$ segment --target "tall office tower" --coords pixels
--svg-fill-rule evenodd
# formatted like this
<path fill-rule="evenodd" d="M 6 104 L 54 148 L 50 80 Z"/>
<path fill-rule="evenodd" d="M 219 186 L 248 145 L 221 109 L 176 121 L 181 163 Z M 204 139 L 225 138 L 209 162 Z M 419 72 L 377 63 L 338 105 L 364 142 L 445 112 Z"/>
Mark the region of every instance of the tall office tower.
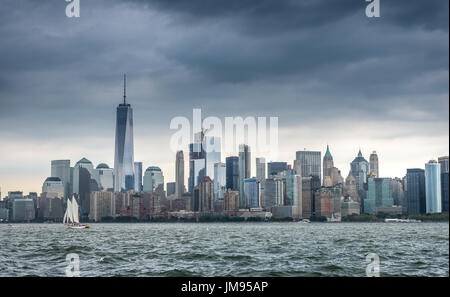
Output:
<path fill-rule="evenodd" d="M 331 181 L 331 170 L 334 166 L 333 158 L 329 150 L 329 145 L 327 145 L 327 149 L 325 154 L 323 158 L 323 183 L 325 186 L 325 178 L 328 177 Z"/>
<path fill-rule="evenodd" d="M 256 158 L 256 177 L 260 183 L 260 196 L 261 206 L 264 206 L 264 192 L 265 188 L 266 172 L 266 167 L 265 158 Z"/>
<path fill-rule="evenodd" d="M 404 205 L 404 200 L 405 200 L 403 188 L 403 183 L 402 179 L 396 177 L 396 178 L 391 179 L 391 187 L 393 195 L 394 205 L 401 206 L 403 207 Z"/>
<path fill-rule="evenodd" d="M 195 186 L 191 192 L 192 192 L 191 210 L 192 211 L 196 212 L 200 211 L 200 190 L 198 186 Z"/>
<path fill-rule="evenodd" d="M 407 214 L 424 214 L 426 211 L 426 205 L 425 182 L 425 171 L 422 169 L 407 169 L 406 180 L 407 187 L 406 194 Z"/>
<path fill-rule="evenodd" d="M 213 181 L 215 179 L 214 172 L 214 164 L 222 162 L 221 161 L 221 139 L 222 138 L 218 137 L 204 136 L 205 161 L 206 163 L 205 176 L 209 176 Z"/>
<path fill-rule="evenodd" d="M 176 152 L 176 164 L 175 168 L 176 172 L 175 171 L 176 186 L 175 195 L 177 198 L 181 198 L 184 193 L 185 188 L 184 181 L 184 154 L 182 150 Z"/>
<path fill-rule="evenodd" d="M 94 177 L 94 172 L 93 165 L 91 161 L 85 158 L 81 158 L 75 165 L 73 169 L 72 190 L 74 194 L 79 194 L 80 192 L 80 168 L 84 168 L 88 171 L 89 175 L 89 179 Z"/>
<path fill-rule="evenodd" d="M 321 178 L 321 152 L 317 151 L 308 151 L 304 150 L 306 151 L 297 151 L 296 154 L 296 160 L 300 160 L 301 162 L 302 169 L 302 173 L 301 173 L 303 177 L 312 176 L 317 176 L 320 180 Z"/>
<path fill-rule="evenodd" d="M 198 185 L 205 175 L 206 171 L 206 153 L 204 150 L 202 142 L 202 137 L 203 133 L 198 133 L 195 135 L 196 141 L 189 145 L 189 167 L 188 188 L 189 192 L 192 192 L 193 188 Z"/>
<path fill-rule="evenodd" d="M 369 175 L 373 176 L 374 177 L 379 177 L 379 164 L 378 157 L 376 151 L 373 151 L 369 158 Z"/>
<path fill-rule="evenodd" d="M 167 184 L 166 182 L 167 197 L 174 195 L 175 195 L 176 191 L 176 182 L 168 182 Z"/>
<path fill-rule="evenodd" d="M 373 214 L 375 213 L 376 208 L 381 207 L 392 207 L 394 204 L 393 196 L 391 186 L 391 178 L 368 178 L 368 184 L 367 197 L 364 201 L 364 213 Z"/>
<path fill-rule="evenodd" d="M 267 169 L 268 167 L 268 177 L 274 177 L 278 175 L 282 172 L 286 170 L 287 170 L 287 162 L 268 162 Z"/>
<path fill-rule="evenodd" d="M 442 203 L 441 202 L 442 208 L 442 212 L 448 212 L 449 210 L 449 158 L 448 156 L 438 157 L 438 162 L 440 163 L 441 167 L 441 189 L 442 189 L 441 193 Z"/>
<path fill-rule="evenodd" d="M 294 165 L 293 168 L 296 172 L 298 176 L 299 175 L 302 176 L 302 165 L 301 160 L 294 160 L 293 165 Z"/>
<path fill-rule="evenodd" d="M 224 195 L 226 191 L 226 164 L 224 163 L 217 163 L 215 164 L 214 165 L 214 177 L 215 177 L 213 181 L 214 185 L 214 201 L 221 200 L 224 198 Z"/>
<path fill-rule="evenodd" d="M 449 172 L 445 172 L 447 173 L 441 173 L 441 184 L 442 192 L 441 190 L 442 204 L 442 212 L 449 212 Z"/>
<path fill-rule="evenodd" d="M 244 197 L 244 179 L 249 178 L 250 178 L 251 174 L 251 153 L 250 148 L 248 145 L 242 144 L 240 145 L 239 146 L 239 197 L 240 207 L 244 207 L 246 202 Z"/>
<path fill-rule="evenodd" d="M 438 161 L 441 166 L 441 174 L 444 173 L 449 173 L 449 156 L 438 157 Z"/>
<path fill-rule="evenodd" d="M 200 193 L 199 192 L 200 200 L 200 211 L 203 212 L 213 212 L 214 210 L 214 201 L 213 197 L 214 193 L 214 186 L 212 180 L 207 176 L 205 176 L 200 183 L 199 187 Z"/>
<path fill-rule="evenodd" d="M 356 186 L 356 182 L 355 178 L 350 171 L 346 179 L 345 178 L 344 191 L 344 195 L 345 197 L 349 197 L 351 200 L 359 203 L 361 202 Z"/>
<path fill-rule="evenodd" d="M 314 203 L 315 203 L 314 207 L 316 216 L 323 216 L 329 219 L 333 217 L 341 217 L 341 209 L 342 187 L 321 187 L 315 191 L 314 195 L 315 199 Z"/>
<path fill-rule="evenodd" d="M 71 193 L 70 194 L 71 183 L 72 181 L 70 177 L 70 160 L 52 160 L 51 163 L 51 177 L 58 177 L 62 182 L 64 186 L 64 197 L 69 197 Z"/>
<path fill-rule="evenodd" d="M 312 177 L 310 176 L 306 177 L 302 177 L 302 216 L 303 218 L 307 218 L 311 217 L 313 209 L 313 200 L 312 185 L 312 181 L 311 183 Z"/>
<path fill-rule="evenodd" d="M 134 162 L 134 174 L 135 172 L 134 180 L 135 184 L 134 186 L 134 190 L 137 192 L 141 192 L 143 188 L 143 184 L 142 177 L 143 179 L 142 170 L 142 162 Z"/>
<path fill-rule="evenodd" d="M 260 207 L 260 185 L 259 181 L 255 178 L 248 178 L 244 179 L 244 184 L 243 188 L 245 204 L 242 206 L 245 208 L 256 208 Z"/>
<path fill-rule="evenodd" d="M 295 217 L 301 216 L 302 202 L 302 179 L 300 175 L 296 174 L 296 171 L 291 169 L 285 172 L 286 180 L 286 186 L 285 205 L 293 206 L 297 206 L 297 213 L 293 215 L 297 216 Z"/>
<path fill-rule="evenodd" d="M 360 149 L 357 156 L 350 164 L 352 175 L 354 176 L 359 197 L 363 200 L 366 196 L 366 192 L 364 188 L 364 184 L 367 183 L 367 177 L 369 173 L 369 164 L 362 154 Z"/>
<path fill-rule="evenodd" d="M 283 204 L 285 193 L 285 189 L 284 184 L 285 184 L 282 178 L 268 178 L 265 182 L 264 201 L 263 205 L 265 210 L 270 212 L 274 206 L 279 206 Z"/>
<path fill-rule="evenodd" d="M 114 178 L 113 169 L 109 167 L 106 163 L 100 163 L 96 168 L 94 171 L 97 178 L 94 178 L 98 181 L 99 185 L 98 183 L 99 188 L 103 191 L 114 191 Z"/>
<path fill-rule="evenodd" d="M 237 191 L 233 191 L 229 189 L 228 189 L 224 195 L 224 210 L 226 211 L 230 211 L 235 210 L 239 208 L 239 198 L 238 193 Z"/>
<path fill-rule="evenodd" d="M 57 197 L 58 198 L 64 198 L 65 188 L 63 183 L 59 177 L 48 177 L 44 182 L 42 188 L 42 193 L 48 193 L 48 196 L 50 196 L 53 198 Z"/>
<path fill-rule="evenodd" d="M 148 193 L 155 192 L 157 188 L 161 185 L 164 186 L 164 178 L 162 170 L 159 167 L 155 166 L 151 166 L 146 169 L 146 170 L 144 174 L 143 191 Z"/>
<path fill-rule="evenodd" d="M 425 164 L 425 178 L 426 200 L 426 213 L 441 213 L 442 211 L 441 181 L 441 166 L 438 162 L 434 160 L 430 160 L 429 162 Z"/>
<path fill-rule="evenodd" d="M 130 104 L 126 104 L 126 76 L 124 76 L 124 86 L 123 103 L 117 107 L 116 118 L 115 150 L 114 171 L 114 189 L 116 192 L 132 190 L 135 186 L 134 179 L 134 155 L 133 132 L 133 111 Z"/>
<path fill-rule="evenodd" d="M 239 157 L 236 156 L 226 157 L 226 189 L 230 189 L 234 191 L 238 191 L 239 187 Z"/>
<path fill-rule="evenodd" d="M 101 191 L 91 192 L 90 202 L 90 206 L 89 219 L 96 221 L 101 221 L 102 218 L 107 217 L 116 217 L 116 201 L 114 193 L 110 192 Z"/>

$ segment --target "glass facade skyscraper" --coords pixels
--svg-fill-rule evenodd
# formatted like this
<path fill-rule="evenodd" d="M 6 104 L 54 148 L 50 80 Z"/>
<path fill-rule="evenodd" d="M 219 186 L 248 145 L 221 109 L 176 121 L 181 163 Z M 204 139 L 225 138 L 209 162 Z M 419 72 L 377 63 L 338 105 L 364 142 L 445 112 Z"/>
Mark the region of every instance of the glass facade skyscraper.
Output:
<path fill-rule="evenodd" d="M 406 192 L 406 196 L 407 214 L 418 214 L 425 213 L 426 209 L 425 188 L 425 170 L 416 168 L 418 169 L 412 168 L 414 169 L 407 169 L 406 182 L 407 187 Z"/>
<path fill-rule="evenodd" d="M 317 176 L 320 180 L 321 178 L 321 152 L 319 151 L 297 151 L 296 154 L 296 160 L 300 160 L 301 162 L 301 166 L 302 170 L 301 174 L 305 177 L 310 176 Z"/>
<path fill-rule="evenodd" d="M 367 197 L 364 201 L 364 213 L 374 214 L 377 207 L 390 207 L 394 204 L 391 186 L 391 178 L 368 178 L 368 186 Z"/>
<path fill-rule="evenodd" d="M 426 200 L 426 213 L 442 213 L 441 183 L 441 165 L 434 160 L 430 160 L 425 166 L 425 178 Z"/>
<path fill-rule="evenodd" d="M 239 146 L 239 201 L 240 207 L 244 207 L 246 202 L 245 203 L 245 199 L 241 199 L 244 197 L 244 181 L 246 178 L 250 178 L 251 172 L 251 153 L 250 148 L 248 145 L 242 144 L 240 145 Z"/>
<path fill-rule="evenodd" d="M 239 157 L 236 156 L 226 157 L 226 189 L 230 189 L 234 191 L 237 191 L 239 187 L 238 185 L 239 183 Z"/>
<path fill-rule="evenodd" d="M 114 171 L 114 190 L 118 192 L 122 191 L 133 190 L 135 186 L 134 177 L 134 154 L 133 131 L 133 111 L 130 104 L 126 104 L 126 81 L 124 78 L 124 102 L 117 107 L 116 118 L 115 150 Z"/>
<path fill-rule="evenodd" d="M 267 166 L 268 170 L 268 178 L 273 177 L 286 170 L 287 168 L 287 162 L 269 162 Z"/>
<path fill-rule="evenodd" d="M 246 208 L 255 208 L 260 207 L 260 197 L 259 190 L 260 192 L 259 184 L 260 186 L 259 181 L 255 178 L 245 178 L 244 181 L 243 191 L 244 193 L 244 203 L 243 207 Z"/>

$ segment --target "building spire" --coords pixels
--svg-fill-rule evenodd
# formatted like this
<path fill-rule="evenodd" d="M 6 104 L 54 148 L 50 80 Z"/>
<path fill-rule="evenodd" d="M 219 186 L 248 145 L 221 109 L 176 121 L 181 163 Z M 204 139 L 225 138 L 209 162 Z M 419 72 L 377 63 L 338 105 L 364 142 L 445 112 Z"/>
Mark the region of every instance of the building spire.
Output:
<path fill-rule="evenodd" d="M 124 74 L 124 92 L 123 96 L 124 102 L 124 106 L 126 103 L 126 74 Z"/>

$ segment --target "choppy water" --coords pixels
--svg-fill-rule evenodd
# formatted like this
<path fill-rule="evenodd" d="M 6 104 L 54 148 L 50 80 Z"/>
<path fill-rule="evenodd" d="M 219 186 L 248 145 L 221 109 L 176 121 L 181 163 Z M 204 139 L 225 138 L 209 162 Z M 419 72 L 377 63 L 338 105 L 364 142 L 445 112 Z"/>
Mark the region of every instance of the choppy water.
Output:
<path fill-rule="evenodd" d="M 71 230 L 59 224 L 15 224 L 11 226 L 0 224 L 0 276 L 65 276 L 66 254 L 75 253 L 79 255 L 81 276 L 365 276 L 367 254 L 376 253 L 380 258 L 380 276 L 449 276 L 449 223 L 421 223 L 399 224 L 373 223 L 219 223 L 205 224 L 185 223 L 181 224 L 161 223 L 146 224 L 91 224 L 90 230 Z"/>

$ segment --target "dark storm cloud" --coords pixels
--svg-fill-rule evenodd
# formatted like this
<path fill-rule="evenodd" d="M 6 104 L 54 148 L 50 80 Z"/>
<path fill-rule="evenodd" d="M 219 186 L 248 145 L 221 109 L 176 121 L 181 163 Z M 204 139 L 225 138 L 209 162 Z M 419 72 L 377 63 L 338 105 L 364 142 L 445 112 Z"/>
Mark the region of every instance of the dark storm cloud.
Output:
<path fill-rule="evenodd" d="M 447 102 L 441 99 L 448 91 L 448 1 L 407 1 L 381 0 L 381 19 L 365 18 L 366 1 L 247 1 L 243 0 L 211 1 L 184 0 L 176 1 L 118 1 L 82 1 L 81 19 L 67 19 L 64 13 L 66 3 L 62 1 L 10 1 L 3 2 L 0 14 L 0 64 L 0 123 L 10 123 L 12 117 L 17 121 L 15 127 L 3 124 L 3 131 L 26 127 L 31 132 L 30 121 L 42 118 L 36 125 L 67 122 L 65 129 L 75 129 L 69 125 L 87 127 L 93 118 L 105 130 L 113 119 L 114 106 L 121 98 L 121 73 L 128 72 L 130 77 L 130 98 L 137 110 L 153 113 L 145 121 L 153 120 L 165 126 L 173 115 L 186 113 L 198 106 L 213 114 L 224 115 L 247 113 L 274 114 L 284 118 L 286 125 L 300 117 L 308 121 L 318 117 L 309 111 L 314 109 L 322 116 L 354 116 L 381 118 L 395 116 L 412 119 L 412 115 L 390 112 L 387 107 L 397 108 L 404 105 L 431 113 L 437 118 L 448 117 Z M 290 115 L 294 110 L 299 117 Z M 274 106 L 274 100 L 282 103 Z"/>

